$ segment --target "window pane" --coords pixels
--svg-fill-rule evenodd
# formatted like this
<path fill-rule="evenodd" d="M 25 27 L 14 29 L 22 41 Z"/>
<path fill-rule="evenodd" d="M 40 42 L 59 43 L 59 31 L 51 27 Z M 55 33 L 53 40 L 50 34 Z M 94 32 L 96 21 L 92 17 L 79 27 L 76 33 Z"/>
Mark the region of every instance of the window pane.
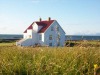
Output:
<path fill-rule="evenodd" d="M 60 42 L 59 41 L 57 46 L 60 46 Z"/>
<path fill-rule="evenodd" d="M 29 35 L 29 38 L 31 38 L 31 35 Z"/>
<path fill-rule="evenodd" d="M 49 40 L 52 40 L 52 35 L 50 35 L 49 38 Z"/>
<path fill-rule="evenodd" d="M 52 46 L 52 43 L 49 43 L 49 46 Z"/>
<path fill-rule="evenodd" d="M 42 35 L 39 35 L 39 40 L 42 40 Z"/>
<path fill-rule="evenodd" d="M 60 35 L 58 35 L 58 39 L 60 40 Z"/>
<path fill-rule="evenodd" d="M 59 27 L 57 27 L 57 31 L 59 31 Z"/>

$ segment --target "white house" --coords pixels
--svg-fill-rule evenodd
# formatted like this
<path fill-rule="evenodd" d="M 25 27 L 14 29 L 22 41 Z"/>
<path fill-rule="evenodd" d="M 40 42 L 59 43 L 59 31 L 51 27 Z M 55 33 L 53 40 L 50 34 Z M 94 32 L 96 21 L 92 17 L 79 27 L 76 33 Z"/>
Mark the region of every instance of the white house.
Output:
<path fill-rule="evenodd" d="M 43 21 L 42 20 L 40 17 L 39 21 L 36 21 L 31 24 L 24 32 L 23 35 L 23 39 L 17 42 L 16 41 L 16 45 L 25 46 L 32 46 L 38 44 L 42 46 L 64 46 L 65 40 L 65 33 L 61 26 L 59 24 L 56 20 L 51 20 L 50 16 L 48 19 L 49 20 Z"/>

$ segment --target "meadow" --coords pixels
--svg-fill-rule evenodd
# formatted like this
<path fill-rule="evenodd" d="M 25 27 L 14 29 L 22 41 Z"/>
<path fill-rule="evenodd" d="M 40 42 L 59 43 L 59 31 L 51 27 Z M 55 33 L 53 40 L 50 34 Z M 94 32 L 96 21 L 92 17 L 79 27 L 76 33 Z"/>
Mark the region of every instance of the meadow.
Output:
<path fill-rule="evenodd" d="M 80 42 L 68 42 L 67 47 L 19 47 L 15 46 L 15 42 L 13 43 L 0 43 L 0 75 L 93 75 L 94 73 L 94 69 L 93 65 L 96 64 L 98 64 L 100 67 L 100 41 L 78 41 Z M 74 46 L 72 47 L 69 46 L 71 45 L 69 44 L 74 43 Z"/>

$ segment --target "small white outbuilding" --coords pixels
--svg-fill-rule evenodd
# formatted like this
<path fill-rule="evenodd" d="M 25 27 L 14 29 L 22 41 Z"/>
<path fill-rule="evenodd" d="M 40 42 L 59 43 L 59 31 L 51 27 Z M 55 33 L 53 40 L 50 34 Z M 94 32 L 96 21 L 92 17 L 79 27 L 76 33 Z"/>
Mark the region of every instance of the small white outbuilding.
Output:
<path fill-rule="evenodd" d="M 42 21 L 41 17 L 39 20 L 40 21 L 36 21 L 31 24 L 24 32 L 23 35 L 23 39 L 18 41 L 17 43 L 16 41 L 16 45 L 23 46 L 33 46 L 37 44 L 41 45 L 42 46 L 64 46 L 65 42 L 65 33 L 61 26 L 59 24 L 56 20 L 51 20 L 50 16 L 48 19 L 49 20 Z"/>

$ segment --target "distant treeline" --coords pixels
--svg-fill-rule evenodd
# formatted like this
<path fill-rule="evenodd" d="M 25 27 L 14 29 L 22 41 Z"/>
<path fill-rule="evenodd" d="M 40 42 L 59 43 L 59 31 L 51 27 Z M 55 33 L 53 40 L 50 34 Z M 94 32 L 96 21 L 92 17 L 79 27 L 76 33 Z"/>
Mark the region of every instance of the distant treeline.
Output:
<path fill-rule="evenodd" d="M 0 34 L 0 43 L 5 43 L 16 42 L 14 41 L 19 40 L 23 38 L 23 35 L 19 35 L 11 34 Z"/>
<path fill-rule="evenodd" d="M 100 40 L 100 36 L 88 36 L 84 35 L 86 36 L 80 35 L 66 35 L 66 40 Z"/>
<path fill-rule="evenodd" d="M 15 40 L 18 39 L 16 40 L 23 38 L 23 35 L 19 35 L 11 34 L 0 34 L 0 40 Z"/>

